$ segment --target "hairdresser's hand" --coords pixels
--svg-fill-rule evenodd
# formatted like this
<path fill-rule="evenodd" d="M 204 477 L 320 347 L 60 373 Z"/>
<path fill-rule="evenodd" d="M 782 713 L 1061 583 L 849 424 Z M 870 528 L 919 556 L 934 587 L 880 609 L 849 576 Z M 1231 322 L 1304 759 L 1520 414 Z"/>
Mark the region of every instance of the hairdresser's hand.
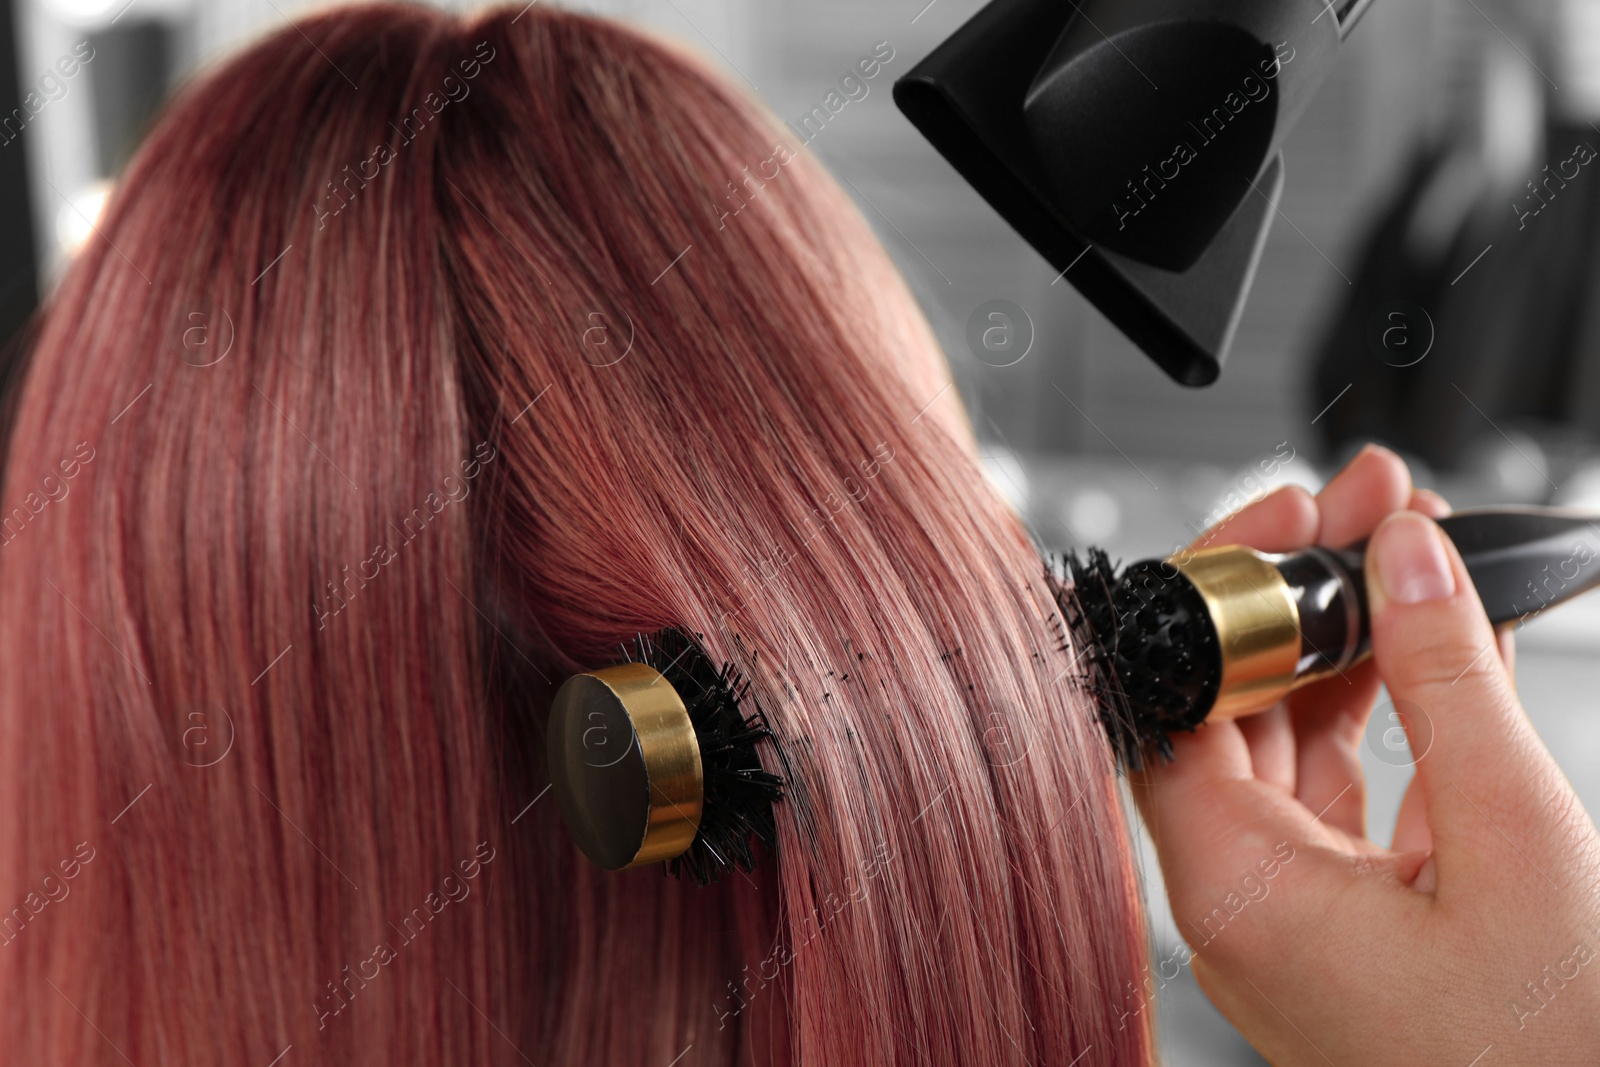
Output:
<path fill-rule="evenodd" d="M 1375 664 L 1369 660 L 1321 683 L 1300 689 L 1276 709 L 1230 724 L 1213 724 L 1197 738 L 1185 735 L 1173 741 L 1199 741 L 1205 754 L 1247 748 L 1254 777 L 1277 786 L 1319 815 L 1324 826 L 1344 833 L 1354 848 L 1365 844 L 1365 791 L 1359 756 L 1368 720 L 1381 684 Z M 1243 509 L 1207 532 L 1194 548 L 1242 544 L 1269 552 L 1293 551 L 1313 544 L 1340 549 L 1367 539 L 1388 515 L 1409 508 L 1438 518 L 1448 513 L 1447 504 L 1432 492 L 1414 489 L 1406 466 L 1393 452 L 1369 446 L 1332 478 L 1317 497 L 1296 486 L 1288 486 Z M 1511 661 L 1511 636 L 1506 633 L 1501 654 Z"/>
<path fill-rule="evenodd" d="M 1154 837 L 1176 919 L 1194 950 L 1192 965 L 1203 990 L 1244 1035 L 1275 1064 L 1559 1065 L 1600 1063 L 1600 837 L 1520 708 L 1506 663 L 1454 547 L 1422 516 L 1443 510 L 1438 499 L 1413 494 L 1402 464 L 1387 452 L 1369 450 L 1314 499 L 1295 489 L 1278 493 L 1237 516 L 1207 544 L 1246 543 L 1269 551 L 1352 542 L 1371 534 L 1367 572 L 1376 662 L 1303 691 L 1259 722 L 1218 723 L 1175 738 L 1176 760 L 1135 779 L 1135 794 Z M 1386 683 L 1418 758 L 1390 851 L 1364 839 L 1358 749 L 1379 674 Z"/>

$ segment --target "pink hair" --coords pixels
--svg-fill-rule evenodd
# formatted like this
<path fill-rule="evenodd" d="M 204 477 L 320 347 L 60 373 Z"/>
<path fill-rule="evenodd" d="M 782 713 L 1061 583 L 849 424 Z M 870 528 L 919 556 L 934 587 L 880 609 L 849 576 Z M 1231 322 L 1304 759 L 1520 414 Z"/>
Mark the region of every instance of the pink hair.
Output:
<path fill-rule="evenodd" d="M 1109 750 L 1080 694 L 1035 548 L 983 479 L 961 414 L 938 396 L 948 373 L 915 303 L 852 204 L 779 126 L 692 58 L 611 23 L 538 6 L 459 19 L 411 7 L 366 7 L 321 14 L 258 44 L 179 94 L 128 169 L 98 230 L 43 312 L 9 442 L 0 548 L 0 1056 L 6 1063 L 443 1064 L 1146 1064 L 1153 1055 L 1138 985 L 1146 943 Z M 685 627 L 748 674 L 791 765 L 776 850 L 705 890 L 646 871 L 594 870 L 567 839 L 545 785 L 539 731 L 552 688 L 572 671 L 613 661 L 620 641 L 667 624 Z"/>

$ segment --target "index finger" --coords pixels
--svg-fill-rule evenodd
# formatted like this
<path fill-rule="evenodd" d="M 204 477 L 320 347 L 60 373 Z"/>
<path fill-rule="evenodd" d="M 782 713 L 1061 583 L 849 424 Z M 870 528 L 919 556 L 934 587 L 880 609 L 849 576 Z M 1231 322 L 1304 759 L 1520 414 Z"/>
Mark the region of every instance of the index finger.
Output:
<path fill-rule="evenodd" d="M 1232 545 L 1242 545 L 1266 552 L 1292 551 L 1310 544 L 1317 536 L 1321 522 L 1318 505 L 1309 491 L 1299 485 L 1292 484 L 1281 487 L 1223 520 L 1190 545 L 1195 550 Z"/>

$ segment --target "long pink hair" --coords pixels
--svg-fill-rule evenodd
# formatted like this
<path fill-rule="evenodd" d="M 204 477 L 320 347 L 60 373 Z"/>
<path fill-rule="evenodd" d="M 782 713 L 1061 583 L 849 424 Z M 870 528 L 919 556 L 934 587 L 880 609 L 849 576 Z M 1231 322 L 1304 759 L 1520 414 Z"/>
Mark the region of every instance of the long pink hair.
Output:
<path fill-rule="evenodd" d="M 358 7 L 315 16 L 262 42 L 182 91 L 147 137 L 90 242 L 43 310 L 9 434 L 0 547 L 0 1056 L 14 1064 L 844 1064 L 1146 1064 L 1151 1058 L 1137 884 L 1108 748 L 1080 694 L 1035 548 L 983 479 L 931 331 L 858 213 L 801 145 L 693 57 L 612 23 L 532 5 L 462 19 L 408 6 Z M 791 783 L 775 850 L 706 889 L 647 870 L 600 872 L 570 844 L 546 788 L 540 732 L 553 687 L 571 672 L 615 661 L 620 641 L 673 624 L 746 673 L 787 754 Z"/>

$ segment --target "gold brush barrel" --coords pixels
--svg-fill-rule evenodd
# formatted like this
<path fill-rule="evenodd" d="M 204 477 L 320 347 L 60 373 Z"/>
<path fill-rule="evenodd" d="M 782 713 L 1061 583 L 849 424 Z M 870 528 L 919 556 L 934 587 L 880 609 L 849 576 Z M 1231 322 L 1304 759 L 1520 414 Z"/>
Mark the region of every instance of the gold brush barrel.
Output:
<path fill-rule="evenodd" d="M 681 696 L 661 674 L 645 664 L 632 662 L 576 675 L 561 686 L 554 700 L 547 733 L 548 767 L 557 800 L 576 843 L 597 865 L 614 870 L 672 859 L 691 847 L 698 831 L 703 812 L 703 782 L 701 758 L 695 729 Z"/>
<path fill-rule="evenodd" d="M 1238 718 L 1266 710 L 1284 698 L 1296 685 L 1302 644 L 1298 606 L 1288 583 L 1273 562 L 1250 548 L 1230 546 L 1177 554 L 1168 560 L 1192 585 L 1205 602 L 1220 646 L 1221 674 L 1218 695 L 1208 718 L 1214 721 Z"/>

